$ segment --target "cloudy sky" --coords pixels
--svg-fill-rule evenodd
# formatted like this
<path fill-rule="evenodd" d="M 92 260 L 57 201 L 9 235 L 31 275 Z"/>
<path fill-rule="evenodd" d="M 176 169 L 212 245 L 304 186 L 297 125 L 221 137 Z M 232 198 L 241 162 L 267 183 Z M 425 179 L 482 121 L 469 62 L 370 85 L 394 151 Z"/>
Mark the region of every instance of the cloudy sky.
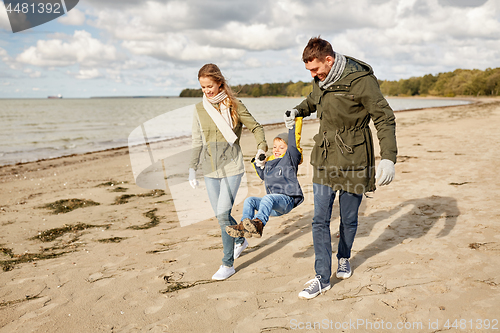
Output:
<path fill-rule="evenodd" d="M 309 37 L 320 35 L 331 42 L 336 51 L 364 61 L 372 65 L 378 78 L 393 80 L 449 71 L 459 68 L 482 69 L 500 67 L 500 0 L 268 0 L 211 0 L 155 0 L 147 1 L 125 0 L 80 0 L 79 4 L 67 14 L 51 22 L 23 32 L 12 33 L 4 5 L 0 7 L 0 98 L 44 97 L 61 93 L 65 97 L 144 95 L 178 95 L 183 88 L 198 88 L 197 71 L 205 62 L 217 63 L 232 84 L 298 81 L 307 81 L 311 79 L 300 58 Z"/>

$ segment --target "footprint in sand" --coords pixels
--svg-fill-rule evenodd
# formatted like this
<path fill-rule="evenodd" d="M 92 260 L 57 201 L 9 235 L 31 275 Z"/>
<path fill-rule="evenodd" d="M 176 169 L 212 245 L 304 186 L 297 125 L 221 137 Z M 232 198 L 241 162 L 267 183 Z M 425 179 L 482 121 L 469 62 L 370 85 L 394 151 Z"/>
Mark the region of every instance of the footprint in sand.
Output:
<path fill-rule="evenodd" d="M 148 315 L 151 314 L 153 314 L 161 310 L 163 307 L 166 301 L 166 299 L 161 299 L 156 302 L 156 305 L 149 307 L 144 310 L 144 313 Z"/>
<path fill-rule="evenodd" d="M 233 317 L 229 310 L 242 304 L 249 298 L 251 294 L 246 292 L 233 292 L 229 293 L 214 295 L 209 297 L 209 299 L 216 299 L 218 304 L 216 305 L 216 309 L 218 316 L 220 320 L 229 320 Z"/>

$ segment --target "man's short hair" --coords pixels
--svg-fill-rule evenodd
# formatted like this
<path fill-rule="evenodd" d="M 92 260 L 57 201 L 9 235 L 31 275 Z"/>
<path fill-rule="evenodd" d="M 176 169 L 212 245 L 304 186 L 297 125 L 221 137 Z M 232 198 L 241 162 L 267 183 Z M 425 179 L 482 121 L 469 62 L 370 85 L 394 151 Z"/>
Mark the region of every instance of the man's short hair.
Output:
<path fill-rule="evenodd" d="M 309 41 L 303 52 L 302 59 L 305 64 L 316 59 L 322 62 L 325 61 L 326 56 L 330 56 L 334 58 L 335 54 L 331 45 L 328 41 L 324 40 L 319 37 L 312 37 Z"/>

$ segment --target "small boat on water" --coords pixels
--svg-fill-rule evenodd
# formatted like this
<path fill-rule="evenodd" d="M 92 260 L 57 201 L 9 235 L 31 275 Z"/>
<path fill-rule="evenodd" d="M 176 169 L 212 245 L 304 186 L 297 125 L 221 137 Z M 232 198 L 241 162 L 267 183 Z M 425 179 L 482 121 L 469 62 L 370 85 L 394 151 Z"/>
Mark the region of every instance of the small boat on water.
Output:
<path fill-rule="evenodd" d="M 61 94 L 56 95 L 58 96 L 48 96 L 48 99 L 61 99 L 63 98 Z"/>

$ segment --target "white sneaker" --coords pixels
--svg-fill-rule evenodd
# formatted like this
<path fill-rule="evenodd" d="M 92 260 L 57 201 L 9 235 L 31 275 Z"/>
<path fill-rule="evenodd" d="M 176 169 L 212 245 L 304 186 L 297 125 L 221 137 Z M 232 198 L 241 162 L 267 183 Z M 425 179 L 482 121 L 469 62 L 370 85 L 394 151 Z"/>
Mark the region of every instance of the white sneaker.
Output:
<path fill-rule="evenodd" d="M 243 250 L 247 248 L 249 244 L 245 238 L 244 243 L 240 244 L 235 243 L 234 250 L 234 259 L 237 259 L 241 254 Z"/>
<path fill-rule="evenodd" d="M 221 265 L 219 269 L 212 277 L 213 280 L 224 280 L 233 275 L 235 272 L 234 266 L 230 267 L 229 267 L 222 265 Z"/>

